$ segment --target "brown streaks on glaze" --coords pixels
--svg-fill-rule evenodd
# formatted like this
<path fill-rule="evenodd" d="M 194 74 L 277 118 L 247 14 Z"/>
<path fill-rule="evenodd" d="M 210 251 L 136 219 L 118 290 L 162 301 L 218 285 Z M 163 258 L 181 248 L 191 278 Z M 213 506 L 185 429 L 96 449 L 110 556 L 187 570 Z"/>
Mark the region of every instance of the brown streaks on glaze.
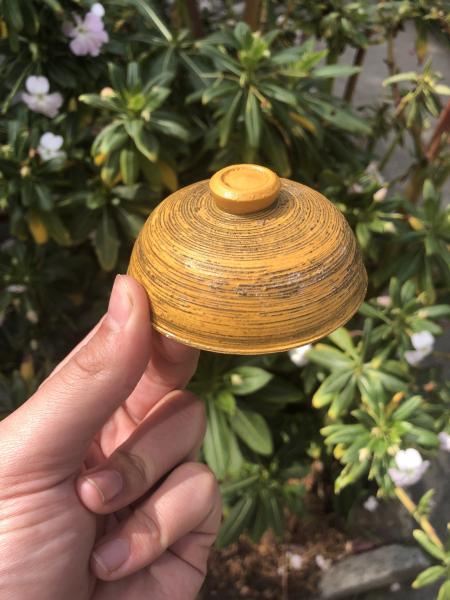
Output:
<path fill-rule="evenodd" d="M 231 214 L 220 209 L 216 204 L 206 181 L 193 184 L 171 195 L 154 210 L 144 226 L 134 246 L 128 272 L 145 286 L 151 300 L 154 325 L 156 329 L 189 345 L 212 351 L 239 354 L 255 354 L 281 351 L 317 340 L 345 323 L 356 312 L 366 293 L 367 277 L 353 233 L 341 213 L 321 194 L 300 184 L 282 178 L 280 192 L 273 204 L 258 212 L 247 214 Z"/>

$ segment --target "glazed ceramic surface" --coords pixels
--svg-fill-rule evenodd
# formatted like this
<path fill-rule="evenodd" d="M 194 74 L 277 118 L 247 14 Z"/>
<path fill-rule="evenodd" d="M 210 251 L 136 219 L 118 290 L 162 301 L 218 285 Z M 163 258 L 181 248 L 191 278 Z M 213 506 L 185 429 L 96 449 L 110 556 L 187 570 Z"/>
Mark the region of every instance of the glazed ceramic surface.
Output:
<path fill-rule="evenodd" d="M 154 328 L 188 345 L 216 352 L 240 354 L 256 354 L 282 351 L 317 340 L 344 324 L 357 311 L 366 293 L 367 277 L 355 238 L 343 215 L 322 195 L 308 187 L 277 176 L 267 169 L 251 165 L 236 165 L 220 171 L 209 181 L 202 181 L 184 188 L 171 195 L 152 212 L 136 241 L 129 266 L 129 273 L 145 286 L 150 298 Z M 250 174 L 246 186 L 245 171 Z M 261 207 L 257 200 L 263 198 Z"/>

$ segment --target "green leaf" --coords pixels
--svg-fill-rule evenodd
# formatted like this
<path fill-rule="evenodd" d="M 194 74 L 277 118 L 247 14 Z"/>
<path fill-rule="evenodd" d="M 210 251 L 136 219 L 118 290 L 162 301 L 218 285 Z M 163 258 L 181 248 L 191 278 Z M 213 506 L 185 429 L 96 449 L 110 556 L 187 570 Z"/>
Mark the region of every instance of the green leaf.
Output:
<path fill-rule="evenodd" d="M 227 474 L 229 462 L 230 434 L 230 430 L 224 413 L 216 408 L 214 400 L 210 399 L 206 402 L 207 414 L 207 429 L 205 435 L 203 446 L 203 450 L 207 464 L 219 479 L 223 479 Z"/>
<path fill-rule="evenodd" d="M 83 94 L 79 96 L 79 100 L 84 103 L 95 108 L 110 110 L 117 112 L 121 109 L 113 98 L 108 98 L 95 94 Z"/>
<path fill-rule="evenodd" d="M 297 99 L 294 93 L 282 87 L 275 84 L 269 83 L 265 83 L 258 86 L 259 91 L 269 97 L 289 105 L 295 108 L 299 107 L 298 106 Z"/>
<path fill-rule="evenodd" d="M 139 90 L 142 86 L 142 82 L 141 80 L 139 64 L 135 61 L 130 61 L 127 66 L 127 88 L 130 90 Z"/>
<path fill-rule="evenodd" d="M 241 479 L 240 479 L 231 483 L 225 484 L 221 486 L 221 493 L 223 497 L 230 496 L 242 491 L 253 486 L 259 480 L 259 475 L 254 475 Z"/>
<path fill-rule="evenodd" d="M 154 86 L 149 92 L 145 101 L 145 110 L 152 112 L 159 108 L 164 102 L 171 92 L 169 88 L 164 87 Z"/>
<path fill-rule="evenodd" d="M 139 233 L 144 224 L 145 220 L 143 216 L 137 214 L 129 211 L 125 208 L 120 206 L 116 208 L 116 214 L 119 222 L 122 228 L 130 239 L 134 241 Z"/>
<path fill-rule="evenodd" d="M 393 393 L 407 389 L 407 384 L 402 380 L 392 375 L 383 372 L 379 370 L 371 369 L 367 369 L 366 372 L 370 379 L 374 383 L 381 383 L 384 389 Z"/>
<path fill-rule="evenodd" d="M 425 570 L 417 576 L 413 583 L 412 582 L 412 587 L 416 589 L 429 585 L 435 582 L 442 577 L 446 576 L 446 571 L 445 567 L 441 566 L 432 566 Z"/>
<path fill-rule="evenodd" d="M 224 81 L 217 84 L 208 87 L 204 90 L 201 97 L 202 99 L 202 104 L 206 105 L 212 100 L 216 98 L 224 97 L 231 93 L 235 92 L 238 88 L 237 82 Z"/>
<path fill-rule="evenodd" d="M 108 211 L 105 209 L 97 227 L 95 238 L 95 250 L 101 267 L 106 271 L 111 271 L 116 265 L 120 243 L 118 238 L 117 231 L 114 221 Z"/>
<path fill-rule="evenodd" d="M 282 406 L 289 403 L 296 403 L 304 400 L 304 393 L 300 388 L 294 385 L 287 380 L 280 377 L 273 377 L 264 387 L 259 389 L 255 394 L 256 400 L 270 402 Z"/>
<path fill-rule="evenodd" d="M 251 518 L 255 508 L 256 501 L 255 496 L 249 495 L 242 498 L 234 505 L 224 521 L 220 531 L 215 545 L 219 548 L 224 548 L 237 539 L 247 526 Z"/>
<path fill-rule="evenodd" d="M 430 555 L 439 560 L 445 561 L 446 557 L 445 551 L 434 544 L 422 530 L 413 530 L 413 536 L 417 541 Z"/>
<path fill-rule="evenodd" d="M 291 168 L 287 149 L 279 134 L 275 128 L 264 122 L 263 135 L 263 141 L 261 145 L 262 150 L 269 161 L 273 169 L 282 177 L 289 177 L 291 173 Z"/>
<path fill-rule="evenodd" d="M 263 495 L 262 499 L 266 506 L 266 512 L 268 516 L 269 520 L 269 524 L 273 531 L 277 537 L 282 537 L 284 532 L 284 518 L 283 509 L 281 504 L 278 498 L 272 493 L 268 493 Z"/>
<path fill-rule="evenodd" d="M 239 91 L 235 96 L 230 104 L 228 109 L 224 116 L 221 120 L 218 127 L 219 135 L 219 144 L 221 148 L 225 147 L 227 144 L 237 116 L 238 109 L 242 96 L 242 91 Z"/>
<path fill-rule="evenodd" d="M 437 84 L 434 86 L 434 90 L 437 94 L 444 95 L 450 95 L 450 86 L 449 86 L 442 84 Z"/>
<path fill-rule="evenodd" d="M 145 129 L 145 125 L 143 121 L 137 120 L 134 120 L 125 122 L 125 127 L 128 134 L 133 140 L 138 150 L 147 158 L 152 162 L 157 162 L 159 151 L 159 143 L 156 137 Z"/>
<path fill-rule="evenodd" d="M 382 320 L 386 322 L 387 320 L 381 311 L 375 308 L 371 305 L 365 302 L 361 305 L 361 306 L 359 310 L 360 313 L 364 316 L 371 318 Z"/>
<path fill-rule="evenodd" d="M 422 404 L 424 400 L 419 396 L 414 396 L 401 403 L 399 407 L 395 410 L 392 416 L 393 419 L 398 421 L 407 420 L 411 417 Z"/>
<path fill-rule="evenodd" d="M 248 94 L 245 111 L 245 124 L 248 142 L 251 148 L 258 148 L 260 143 L 262 118 L 259 103 L 259 102 L 254 94 L 250 91 Z"/>
<path fill-rule="evenodd" d="M 317 364 L 323 366 L 332 371 L 350 368 L 353 364 L 353 360 L 342 352 L 326 344 L 318 343 L 308 353 L 308 359 Z"/>
<path fill-rule="evenodd" d="M 253 38 L 251 30 L 249 26 L 244 22 L 240 20 L 235 27 L 233 32 L 234 36 L 239 43 L 241 47 L 246 48 L 250 46 L 252 42 Z"/>
<path fill-rule="evenodd" d="M 151 122 L 154 127 L 166 135 L 174 137 L 186 142 L 190 140 L 191 135 L 189 129 L 183 124 L 179 122 L 174 119 L 162 118 L 156 115 L 152 115 Z"/>
<path fill-rule="evenodd" d="M 427 319 L 428 318 L 437 318 L 450 315 L 450 305 L 437 305 L 428 307 L 419 310 L 419 317 Z"/>
<path fill-rule="evenodd" d="M 357 358 L 357 354 L 353 342 L 353 340 L 346 328 L 341 327 L 329 335 L 328 338 L 336 345 L 347 353 Z"/>
<path fill-rule="evenodd" d="M 125 131 L 121 127 L 118 131 L 117 128 L 113 128 L 113 129 L 105 134 L 102 138 L 99 149 L 101 154 L 109 155 L 112 151 L 118 150 L 125 144 L 128 138 Z"/>
<path fill-rule="evenodd" d="M 349 110 L 339 107 L 327 102 L 322 101 L 317 98 L 307 94 L 304 94 L 304 100 L 308 102 L 310 109 L 312 110 L 326 121 L 332 125 L 353 134 L 367 135 L 371 135 L 371 128 L 365 119 L 358 117 Z"/>
<path fill-rule="evenodd" d="M 58 215 L 54 211 L 50 212 L 46 211 L 47 212 L 41 212 L 40 215 L 41 219 L 45 226 L 50 237 L 58 244 L 62 246 L 67 246 L 71 244 L 71 238 L 70 233 Z"/>
<path fill-rule="evenodd" d="M 338 77 L 349 76 L 360 72 L 361 68 L 350 65 L 340 64 L 332 64 L 319 67 L 314 70 L 311 75 L 314 77 L 321 78 Z"/>
<path fill-rule="evenodd" d="M 23 27 L 24 23 L 23 17 L 20 8 L 19 2 L 16 0 L 3 0 L 3 13 L 5 20 L 9 26 L 17 31 L 21 31 Z"/>
<path fill-rule="evenodd" d="M 135 151 L 125 148 L 120 151 L 120 170 L 122 179 L 125 185 L 132 185 L 136 182 L 139 172 L 139 163 L 138 158 Z"/>
<path fill-rule="evenodd" d="M 264 418 L 259 414 L 253 411 L 241 409 L 237 408 L 234 416 L 231 420 L 231 425 L 233 429 L 246 445 L 258 454 L 266 455 L 270 455 L 273 450 L 272 436 L 269 428 Z"/>
<path fill-rule="evenodd" d="M 222 390 L 218 392 L 215 398 L 216 407 L 231 416 L 235 415 L 236 407 L 236 400 L 233 394 L 227 390 Z"/>
<path fill-rule="evenodd" d="M 439 440 L 437 435 L 433 432 L 423 428 L 411 424 L 407 435 L 413 436 L 416 442 L 420 445 L 435 448 L 439 446 Z"/>
<path fill-rule="evenodd" d="M 336 393 L 335 397 L 329 409 L 328 413 L 331 419 L 335 420 L 348 410 L 354 399 L 356 383 L 353 377 L 347 385 L 340 393 Z"/>
<path fill-rule="evenodd" d="M 237 395 L 247 395 L 257 391 L 263 387 L 273 378 L 272 374 L 258 367 L 248 366 L 241 366 L 235 368 L 227 374 L 225 376 L 226 381 L 230 383 L 231 385 L 232 392 Z"/>
<path fill-rule="evenodd" d="M 96 156 L 100 151 L 101 145 L 105 139 L 119 130 L 121 130 L 123 126 L 120 121 L 116 120 L 109 125 L 103 128 L 101 132 L 97 136 L 94 141 L 92 145 L 91 152 L 92 156 Z"/>
<path fill-rule="evenodd" d="M 153 25 L 154 25 L 168 42 L 172 42 L 173 37 L 170 31 L 158 14 L 146 0 L 124 0 L 123 3 L 126 6 L 131 4 L 135 6 L 140 13 Z"/>
<path fill-rule="evenodd" d="M 383 86 L 385 87 L 392 84 L 404 81 L 416 81 L 418 76 L 415 72 L 411 71 L 409 72 L 399 73 L 388 78 L 383 81 Z"/>
<path fill-rule="evenodd" d="M 108 70 L 111 83 L 115 91 L 116 91 L 123 96 L 126 90 L 126 83 L 123 71 L 120 67 L 113 63 L 108 63 Z"/>
<path fill-rule="evenodd" d="M 440 587 L 438 595 L 437 600 L 450 600 L 450 580 L 446 580 Z"/>
<path fill-rule="evenodd" d="M 53 207 L 53 200 L 51 190 L 47 186 L 40 184 L 35 184 L 35 191 L 37 196 L 39 208 L 43 211 L 51 211 Z"/>

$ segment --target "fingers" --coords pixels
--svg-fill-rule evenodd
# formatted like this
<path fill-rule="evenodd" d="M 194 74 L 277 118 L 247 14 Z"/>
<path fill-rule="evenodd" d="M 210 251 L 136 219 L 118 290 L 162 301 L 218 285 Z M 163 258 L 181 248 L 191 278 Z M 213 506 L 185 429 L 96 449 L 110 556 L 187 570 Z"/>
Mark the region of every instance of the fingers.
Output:
<path fill-rule="evenodd" d="M 172 390 L 184 388 L 196 370 L 199 356 L 199 350 L 188 347 L 153 330 L 152 335 L 152 353 L 150 361 L 142 378 L 127 401 L 127 412 L 139 423 L 158 401 Z"/>
<path fill-rule="evenodd" d="M 84 455 L 95 434 L 119 405 L 123 403 L 142 376 L 150 357 L 151 332 L 148 301 L 144 289 L 130 277 L 118 275 L 114 285 L 107 313 L 98 329 L 78 351 L 56 373 L 46 380 L 33 397 L 12 415 L 11 426 L 17 426 L 23 433 L 24 448 L 31 438 L 33 448 L 40 452 L 39 459 L 50 456 L 60 462 L 68 453 L 77 460 Z"/>
<path fill-rule="evenodd" d="M 118 527 L 98 542 L 92 555 L 91 568 L 100 579 L 107 581 L 113 581 L 131 574 L 152 563 L 168 549 L 194 569 L 204 573 L 209 548 L 214 541 L 220 522 L 221 509 L 218 485 L 213 475 L 204 465 L 193 463 L 184 463 L 172 472 L 156 492 L 136 509 L 129 518 L 119 524 Z"/>
<path fill-rule="evenodd" d="M 142 496 L 161 479 L 164 475 L 189 456 L 200 447 L 205 431 L 205 418 L 204 403 L 190 392 L 177 390 L 171 393 L 153 409 L 146 419 L 124 443 L 104 461 L 93 469 L 82 474 L 77 483 L 77 490 L 82 503 L 92 511 L 101 514 L 108 514 L 125 507 Z"/>

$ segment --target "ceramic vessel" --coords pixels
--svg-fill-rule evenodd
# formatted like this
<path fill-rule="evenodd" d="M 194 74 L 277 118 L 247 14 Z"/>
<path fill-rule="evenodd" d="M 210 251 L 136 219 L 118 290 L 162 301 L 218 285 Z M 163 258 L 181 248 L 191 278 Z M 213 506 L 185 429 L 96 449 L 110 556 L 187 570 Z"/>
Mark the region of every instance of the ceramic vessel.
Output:
<path fill-rule="evenodd" d="M 210 351 L 237 354 L 258 354 L 284 351 L 319 339 L 346 323 L 362 303 L 366 292 L 367 278 L 355 237 L 340 211 L 321 194 L 308 187 L 279 177 L 267 168 L 248 164 L 226 167 L 207 180 L 186 187 L 170 195 L 152 212 L 136 240 L 128 272 L 144 286 L 150 298 L 153 324 L 157 330 L 188 345 Z"/>

